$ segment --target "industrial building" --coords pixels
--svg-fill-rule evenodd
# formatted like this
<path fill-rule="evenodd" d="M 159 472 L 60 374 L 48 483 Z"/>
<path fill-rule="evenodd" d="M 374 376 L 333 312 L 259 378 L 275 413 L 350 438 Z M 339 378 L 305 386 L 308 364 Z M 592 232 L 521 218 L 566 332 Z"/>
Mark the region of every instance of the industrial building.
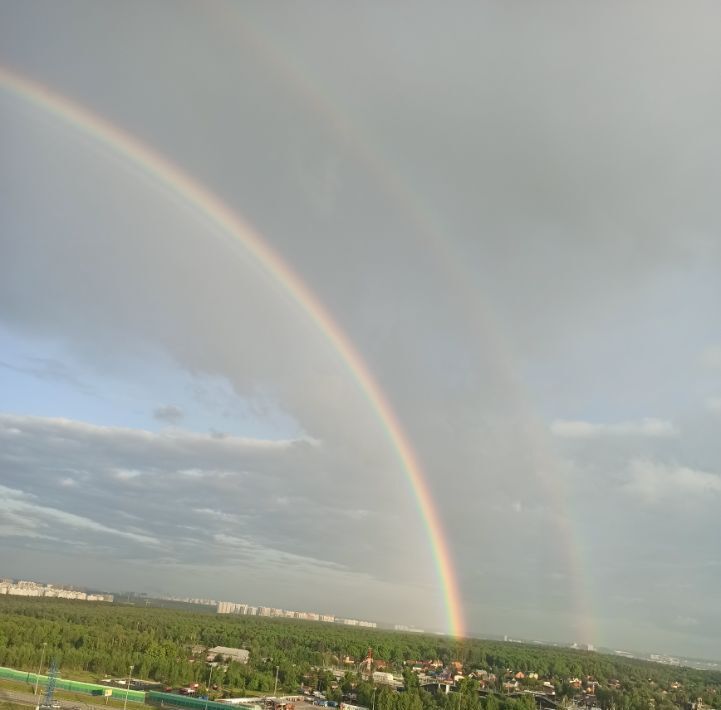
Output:
<path fill-rule="evenodd" d="M 224 660 L 237 662 L 243 664 L 247 664 L 249 659 L 250 652 L 246 649 L 234 648 L 221 646 L 217 646 L 212 648 L 208 649 L 207 656 L 207 661 L 213 661 L 219 656 Z"/>

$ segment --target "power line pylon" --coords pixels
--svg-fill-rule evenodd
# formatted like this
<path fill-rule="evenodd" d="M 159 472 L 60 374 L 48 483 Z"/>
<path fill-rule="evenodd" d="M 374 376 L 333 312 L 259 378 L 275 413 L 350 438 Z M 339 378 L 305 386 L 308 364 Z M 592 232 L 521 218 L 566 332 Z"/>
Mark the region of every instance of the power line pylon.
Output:
<path fill-rule="evenodd" d="M 52 661 L 48 674 L 47 684 L 44 698 L 42 702 L 38 707 L 38 710 L 43 709 L 51 709 L 53 706 L 53 697 L 59 670 L 57 656 Z"/>

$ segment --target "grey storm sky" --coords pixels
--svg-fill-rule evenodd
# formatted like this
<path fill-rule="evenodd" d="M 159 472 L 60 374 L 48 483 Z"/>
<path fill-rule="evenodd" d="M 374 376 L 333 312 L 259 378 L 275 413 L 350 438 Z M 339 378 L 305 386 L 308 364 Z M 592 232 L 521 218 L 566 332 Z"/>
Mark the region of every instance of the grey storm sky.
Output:
<path fill-rule="evenodd" d="M 405 428 L 423 466 L 454 560 L 469 631 L 718 657 L 721 504 L 721 199 L 721 51 L 718 4 L 629 3 L 166 3 L 4 2 L 0 8 L 0 64 L 95 112 L 175 162 L 251 223 L 314 291 L 363 356 Z M 119 153 L 0 85 L 0 574 L 123 589 L 229 599 L 444 629 L 443 601 L 423 524 L 395 451 L 357 382 L 304 309 L 237 243 Z"/>

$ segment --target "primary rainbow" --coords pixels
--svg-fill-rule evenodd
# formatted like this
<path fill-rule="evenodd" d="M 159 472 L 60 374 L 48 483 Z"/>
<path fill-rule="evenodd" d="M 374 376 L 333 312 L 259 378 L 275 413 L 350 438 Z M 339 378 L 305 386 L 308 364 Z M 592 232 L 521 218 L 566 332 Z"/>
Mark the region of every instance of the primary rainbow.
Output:
<path fill-rule="evenodd" d="M 273 279 L 280 283 L 319 328 L 354 377 L 379 419 L 399 459 L 412 490 L 427 533 L 443 593 L 449 634 L 460 637 L 464 632 L 461 601 L 449 548 L 419 460 L 390 403 L 357 349 L 315 294 L 270 245 L 253 228 L 207 188 L 155 150 L 95 113 L 40 83 L 0 66 L 0 87 L 82 131 L 130 161 L 196 209 L 225 233 L 239 241 Z"/>

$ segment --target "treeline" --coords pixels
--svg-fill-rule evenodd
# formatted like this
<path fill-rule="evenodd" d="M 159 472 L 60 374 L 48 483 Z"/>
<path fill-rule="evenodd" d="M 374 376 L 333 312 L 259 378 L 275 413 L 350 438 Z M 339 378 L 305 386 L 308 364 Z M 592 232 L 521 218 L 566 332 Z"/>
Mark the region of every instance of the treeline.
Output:
<path fill-rule="evenodd" d="M 215 668 L 211 684 L 238 695 L 248 691 L 273 692 L 277 667 L 280 689 L 295 692 L 303 682 L 340 697 L 341 692 L 357 692 L 358 703 L 381 710 L 532 710 L 533 698 L 513 699 L 495 695 L 480 700 L 474 681 L 462 682 L 457 693 L 434 697 L 417 687 L 417 679 L 406 670 L 406 693 L 397 693 L 373 686 L 349 672 L 338 690 L 332 691 L 333 676 L 321 668 L 338 664 L 345 655 L 361 660 L 372 646 L 374 658 L 386 661 L 399 673 L 405 661 L 439 659 L 445 664 L 459 660 L 467 671 L 480 667 L 497 675 L 499 687 L 507 670 L 533 672 L 554 681 L 559 697 L 571 697 L 575 691 L 568 686 L 568 678 L 592 676 L 601 686 L 596 694 L 597 702 L 604 710 L 660 710 L 681 707 L 699 698 L 712 707 L 721 708 L 721 674 L 666 666 L 605 655 L 558 648 L 392 632 L 299 621 L 210 614 L 75 601 L 0 597 L 0 664 L 33 672 L 39 665 L 43 642 L 47 644 L 46 660 L 57 654 L 63 674 L 86 673 L 124 677 L 132 664 L 134 677 L 159 681 L 174 687 L 192 682 L 207 683 L 209 670 L 199 649 L 221 645 L 249 649 L 250 661 L 246 666 L 231 662 L 226 671 Z M 619 689 L 609 688 L 609 681 L 619 681 Z"/>

